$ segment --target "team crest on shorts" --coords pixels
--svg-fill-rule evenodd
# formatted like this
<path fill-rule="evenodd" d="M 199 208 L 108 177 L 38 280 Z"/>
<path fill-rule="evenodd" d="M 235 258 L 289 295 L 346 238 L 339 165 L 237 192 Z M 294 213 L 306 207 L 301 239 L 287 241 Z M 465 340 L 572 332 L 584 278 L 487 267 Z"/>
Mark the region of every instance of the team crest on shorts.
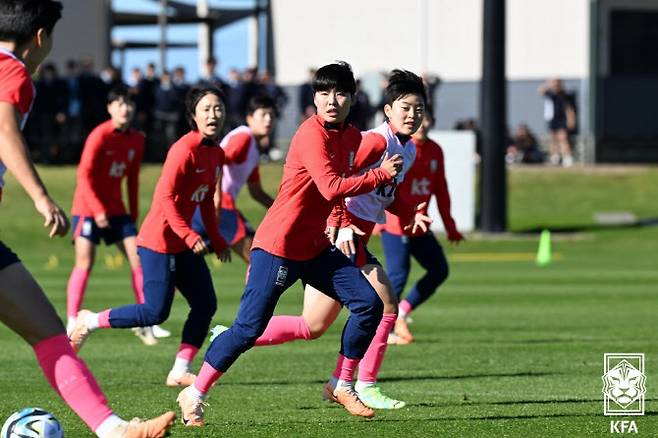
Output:
<path fill-rule="evenodd" d="M 644 353 L 605 353 L 604 358 L 603 392 L 604 398 L 604 415 L 608 416 L 617 415 L 644 415 L 644 406 L 646 389 L 645 385 L 646 377 L 644 373 Z"/>
<path fill-rule="evenodd" d="M 288 268 L 285 266 L 280 266 L 277 273 L 277 277 L 275 283 L 276 285 L 280 286 L 284 286 L 286 281 L 288 272 Z"/>

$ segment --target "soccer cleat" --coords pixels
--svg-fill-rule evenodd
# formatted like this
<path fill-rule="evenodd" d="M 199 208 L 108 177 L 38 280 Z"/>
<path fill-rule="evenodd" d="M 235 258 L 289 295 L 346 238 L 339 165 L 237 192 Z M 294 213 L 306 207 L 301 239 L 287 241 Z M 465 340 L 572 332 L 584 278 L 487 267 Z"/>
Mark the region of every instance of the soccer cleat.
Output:
<path fill-rule="evenodd" d="M 395 322 L 394 333 L 401 338 L 405 339 L 410 343 L 414 341 L 414 336 L 410 331 L 407 323 L 404 318 L 397 318 Z"/>
<path fill-rule="evenodd" d="M 372 418 L 375 414 L 373 410 L 368 407 L 360 400 L 358 395 L 352 387 L 347 388 L 343 387 L 333 390 L 331 383 L 328 382 L 323 389 L 323 399 L 334 402 L 341 405 L 352 415 L 367 418 Z"/>
<path fill-rule="evenodd" d="M 165 436 L 169 428 L 173 425 L 175 417 L 175 413 L 170 411 L 164 414 L 149 420 L 143 420 L 136 418 L 129 422 L 116 427 L 110 433 L 109 438 L 161 438 Z"/>
<path fill-rule="evenodd" d="M 152 332 L 155 338 L 167 338 L 171 336 L 171 332 L 163 328 L 158 325 L 154 325 L 150 328 L 152 328 Z"/>
<path fill-rule="evenodd" d="M 390 410 L 399 409 L 405 406 L 406 402 L 393 399 L 383 394 L 378 386 L 374 385 L 369 385 L 356 390 L 361 401 L 367 406 L 374 409 L 383 409 Z"/>
<path fill-rule="evenodd" d="M 197 376 L 195 374 L 188 372 L 181 374 L 175 374 L 174 371 L 170 371 L 166 379 L 166 385 L 170 387 L 187 386 L 185 387 L 192 385 L 196 379 Z"/>
<path fill-rule="evenodd" d="M 210 336 L 209 341 L 212 343 L 214 340 L 216 338 L 222 333 L 228 330 L 228 327 L 220 324 L 213 327 L 210 331 Z"/>
<path fill-rule="evenodd" d="M 86 317 L 93 313 L 88 310 L 82 310 L 78 312 L 76 323 L 74 328 L 69 336 L 69 341 L 71 346 L 76 353 L 78 353 L 82 347 L 87 338 L 91 333 L 91 331 L 86 323 Z"/>
<path fill-rule="evenodd" d="M 392 332 L 388 334 L 387 344 L 390 345 L 407 345 L 411 343 L 411 342 L 403 338 L 402 338 L 393 332 Z"/>
<path fill-rule="evenodd" d="M 177 401 L 181 409 L 181 418 L 183 425 L 190 427 L 202 427 L 204 424 L 204 407 L 208 405 L 200 398 L 189 394 L 190 385 L 180 392 L 177 398 Z"/>
<path fill-rule="evenodd" d="M 151 327 L 135 327 L 131 329 L 134 333 L 145 345 L 150 346 L 154 345 L 158 343 L 158 341 L 154 335 Z"/>

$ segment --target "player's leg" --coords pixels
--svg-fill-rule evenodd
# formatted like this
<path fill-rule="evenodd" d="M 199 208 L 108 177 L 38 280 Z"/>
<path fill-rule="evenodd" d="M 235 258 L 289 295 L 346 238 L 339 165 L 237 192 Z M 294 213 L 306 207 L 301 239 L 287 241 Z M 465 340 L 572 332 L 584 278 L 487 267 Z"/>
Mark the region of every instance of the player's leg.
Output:
<path fill-rule="evenodd" d="M 360 270 L 349 260 L 333 248 L 328 248 L 314 259 L 305 270 L 303 278 L 307 283 L 331 297 L 339 301 L 350 310 L 350 315 L 345 326 L 341 340 L 341 347 L 335 370 L 331 379 L 324 387 L 324 398 L 341 403 L 352 415 L 372 417 L 375 413 L 362 403 L 353 387 L 353 378 L 355 370 L 364 356 L 382 318 L 383 302 Z"/>
<path fill-rule="evenodd" d="M 62 323 L 48 299 L 34 279 L 21 263 L 16 262 L 0 270 L 0 320 L 22 337 L 33 347 L 35 354 L 47 380 L 69 407 L 100 437 L 119 437 L 121 432 L 129 429 L 133 432 L 148 431 L 152 433 L 140 435 L 155 437 L 167 430 L 173 422 L 173 413 L 169 412 L 155 419 L 136 425 L 130 425 L 113 414 L 102 391 L 83 361 L 76 356 L 69 343 Z"/>
<path fill-rule="evenodd" d="M 425 273 L 412 288 L 409 293 L 400 305 L 400 309 L 409 314 L 434 294 L 440 285 L 444 283 L 449 274 L 449 267 L 443 249 L 432 232 L 425 235 L 413 238 L 411 242 L 411 252 L 413 256 L 425 270 Z"/>
<path fill-rule="evenodd" d="M 187 301 L 190 307 L 190 311 L 184 324 L 181 342 L 173 366 L 166 379 L 167 386 L 190 386 L 197 376 L 190 372 L 190 366 L 202 345 L 209 330 L 210 323 L 217 309 L 217 301 L 210 272 L 203 257 L 194 255 L 190 250 L 177 255 L 176 260 L 177 267 L 176 286 Z"/>
<path fill-rule="evenodd" d="M 95 260 L 95 255 L 96 245 L 100 242 L 97 228 L 92 218 L 87 218 L 78 216 L 74 216 L 72 220 L 73 240 L 75 255 L 75 264 L 70 275 L 67 285 L 67 333 L 71 332 L 75 326 L 77 314 L 80 309 L 86 290 L 87 283 Z"/>
<path fill-rule="evenodd" d="M 194 384 L 182 390 L 177 399 L 182 411 L 182 422 L 189 426 L 203 426 L 203 401 L 211 387 L 220 376 L 225 373 L 240 355 L 254 345 L 256 339 L 263 333 L 281 294 L 298 279 L 302 268 L 307 262 L 297 262 L 275 256 L 260 249 L 252 250 L 250 271 L 235 321 L 231 327 L 217 336 L 208 347 L 203 364 Z"/>
<path fill-rule="evenodd" d="M 161 323 L 168 318 L 174 295 L 174 285 L 176 269 L 175 255 L 159 253 L 145 248 L 139 248 L 138 252 L 144 274 L 144 290 L 145 300 L 144 304 L 134 304 L 105 310 L 96 314 L 85 309 L 79 312 L 77 324 L 71 336 L 71 342 L 74 349 L 79 350 L 90 333 L 99 328 L 123 328 L 146 327 Z"/>
<path fill-rule="evenodd" d="M 573 165 L 572 149 L 567 129 L 563 128 L 556 131 L 557 139 L 559 146 L 560 153 L 562 157 L 562 162 L 563 166 L 568 167 Z"/>
<path fill-rule="evenodd" d="M 406 284 L 410 270 L 411 237 L 405 236 L 400 236 L 391 234 L 384 231 L 380 234 L 386 260 L 387 273 L 395 294 L 399 301 Z M 398 317 L 395 323 L 395 330 L 389 335 L 388 344 L 407 344 L 413 341 L 413 336 L 409 330 L 405 318 L 406 316 L 405 301 L 399 303 Z"/>
<path fill-rule="evenodd" d="M 303 311 L 301 316 L 278 315 L 271 318 L 264 332 L 256 341 L 255 346 L 276 345 L 301 339 L 309 340 L 318 338 L 328 329 L 335 320 L 340 312 L 341 306 L 339 302 L 323 293 L 310 285 L 306 285 L 304 291 L 304 298 Z"/>
<path fill-rule="evenodd" d="M 143 272 L 137 251 L 136 237 L 136 229 L 133 235 L 134 226 L 131 221 L 125 225 L 126 230 L 123 234 L 123 238 L 116 242 L 117 247 L 129 261 L 131 268 L 131 277 L 133 290 L 137 304 L 143 304 L 145 300 L 143 289 Z M 152 345 L 158 342 L 156 338 L 165 338 L 171 335 L 169 331 L 162 328 L 157 324 L 151 327 L 135 328 L 135 334 L 147 345 Z"/>
<path fill-rule="evenodd" d="M 384 305 L 383 315 L 375 334 L 359 366 L 358 378 L 355 388 L 364 404 L 374 409 L 398 409 L 405 406 L 404 402 L 389 397 L 383 394 L 377 383 L 377 379 L 387 348 L 389 334 L 392 330 L 396 321 L 398 305 L 396 296 L 384 269 L 377 263 L 364 265 L 361 269 L 364 274 L 377 293 Z"/>

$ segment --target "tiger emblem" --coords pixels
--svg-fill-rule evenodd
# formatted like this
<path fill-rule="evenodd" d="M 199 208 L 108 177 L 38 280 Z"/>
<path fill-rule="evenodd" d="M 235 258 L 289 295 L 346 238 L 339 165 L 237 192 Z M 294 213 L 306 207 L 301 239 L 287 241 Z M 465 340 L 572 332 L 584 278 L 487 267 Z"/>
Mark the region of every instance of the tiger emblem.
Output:
<path fill-rule="evenodd" d="M 622 360 L 613 368 L 608 371 L 602 378 L 604 383 L 603 394 L 616 403 L 624 409 L 640 398 L 646 391 L 645 382 L 646 376 L 626 360 Z"/>

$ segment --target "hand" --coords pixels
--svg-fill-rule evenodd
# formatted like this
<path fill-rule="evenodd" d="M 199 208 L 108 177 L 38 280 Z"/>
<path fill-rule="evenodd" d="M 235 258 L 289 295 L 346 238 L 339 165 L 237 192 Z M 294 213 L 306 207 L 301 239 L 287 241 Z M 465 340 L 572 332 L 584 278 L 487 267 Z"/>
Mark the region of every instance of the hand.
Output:
<path fill-rule="evenodd" d="M 402 158 L 398 153 L 389 158 L 388 156 L 388 152 L 386 152 L 383 160 L 380 167 L 388 173 L 393 178 L 398 175 L 398 173 L 402 170 L 403 162 Z"/>
<path fill-rule="evenodd" d="M 231 252 L 230 248 L 226 248 L 217 255 L 217 257 L 220 261 L 224 263 L 228 263 L 231 262 Z"/>
<path fill-rule="evenodd" d="M 95 216 L 94 220 L 97 226 L 102 229 L 109 228 L 110 224 L 106 214 L 105 213 L 101 213 L 96 216 Z"/>
<path fill-rule="evenodd" d="M 461 241 L 466 240 L 464 236 L 458 231 L 456 230 L 451 230 L 453 231 L 448 231 L 448 232 L 447 236 L 449 241 L 454 244 L 459 244 Z"/>
<path fill-rule="evenodd" d="M 327 236 L 333 246 L 335 244 L 338 231 L 337 227 L 331 226 L 327 226 L 324 233 Z"/>
<path fill-rule="evenodd" d="M 345 228 L 341 228 L 338 232 L 335 245 L 339 248 L 340 251 L 348 257 L 351 257 L 351 255 L 356 253 L 356 248 L 354 242 L 354 234 L 361 236 L 366 234 L 355 225 L 350 225 Z"/>
<path fill-rule="evenodd" d="M 50 227 L 49 237 L 51 238 L 55 236 L 65 236 L 68 231 L 70 225 L 67 217 L 65 213 L 49 196 L 46 195 L 36 201 L 35 202 L 35 209 L 45 218 L 44 227 Z"/>
<path fill-rule="evenodd" d="M 429 225 L 433 222 L 431 218 L 421 212 L 427 207 L 427 202 L 423 202 L 416 207 L 416 213 L 412 222 L 404 228 L 405 231 L 411 229 L 413 234 L 419 229 L 424 233 L 429 229 Z"/>
<path fill-rule="evenodd" d="M 205 242 L 203 238 L 199 238 L 195 243 L 192 249 L 193 253 L 196 255 L 204 255 L 208 253 L 209 251 L 208 247 Z"/>

